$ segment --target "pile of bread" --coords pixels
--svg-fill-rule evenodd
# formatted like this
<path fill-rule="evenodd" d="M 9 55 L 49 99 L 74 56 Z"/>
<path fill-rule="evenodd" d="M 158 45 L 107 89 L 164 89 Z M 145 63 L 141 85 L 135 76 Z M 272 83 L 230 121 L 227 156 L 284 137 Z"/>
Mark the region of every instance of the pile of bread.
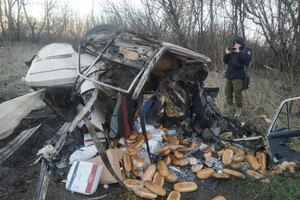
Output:
<path fill-rule="evenodd" d="M 144 142 L 144 136 L 134 131 L 127 139 L 130 144 L 127 149 L 123 154 L 123 164 L 129 178 L 124 179 L 124 183 L 128 188 L 133 190 L 136 195 L 140 197 L 151 199 L 157 198 L 159 196 L 166 196 L 167 192 L 164 186 L 164 182 L 173 183 L 173 189 L 169 194 L 167 199 L 170 200 L 180 199 L 181 193 L 186 192 L 192 192 L 197 190 L 197 184 L 194 182 L 177 182 L 178 178 L 176 173 L 169 169 L 169 165 L 180 166 L 190 166 L 193 173 L 200 179 L 216 178 L 221 179 L 227 179 L 231 177 L 245 179 L 244 172 L 250 176 L 265 181 L 269 181 L 266 177 L 267 161 L 267 153 L 263 151 L 257 152 L 255 154 L 247 153 L 239 147 L 233 146 L 229 146 L 217 152 L 214 147 L 203 143 L 197 140 L 191 141 L 189 138 L 180 140 L 171 135 L 162 135 L 163 146 L 155 150 L 155 154 L 160 155 L 163 159 L 154 164 L 147 165 L 145 159 L 140 157 L 138 153 Z M 211 161 L 213 157 L 219 157 L 224 169 L 219 171 L 208 167 L 204 164 Z M 199 159 L 191 156 L 190 152 L 197 149 L 200 149 L 202 154 L 206 158 L 204 163 L 198 163 Z M 151 140 L 151 133 L 147 133 L 147 138 Z M 221 196 L 216 199 L 226 199 Z"/>

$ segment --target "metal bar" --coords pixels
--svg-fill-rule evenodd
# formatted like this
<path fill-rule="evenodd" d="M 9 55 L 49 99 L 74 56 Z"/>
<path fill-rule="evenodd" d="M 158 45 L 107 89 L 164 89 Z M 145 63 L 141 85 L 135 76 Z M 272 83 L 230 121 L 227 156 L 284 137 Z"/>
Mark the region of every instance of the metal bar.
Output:
<path fill-rule="evenodd" d="M 1 163 L 5 160 L 10 156 L 26 142 L 33 134 L 34 133 L 38 130 L 41 125 L 41 124 L 33 128 L 26 130 L 22 131 L 19 135 L 7 144 L 2 148 L 0 150 L 0 163 Z"/>
<path fill-rule="evenodd" d="M 98 138 L 95 130 L 93 126 L 90 122 L 85 116 L 84 118 L 84 122 L 88 129 L 92 139 L 102 160 L 106 167 L 113 177 L 117 180 L 120 185 L 127 189 L 128 189 L 126 185 L 123 182 L 118 176 L 115 172 L 111 165 L 108 157 L 106 153 L 105 149 Z"/>

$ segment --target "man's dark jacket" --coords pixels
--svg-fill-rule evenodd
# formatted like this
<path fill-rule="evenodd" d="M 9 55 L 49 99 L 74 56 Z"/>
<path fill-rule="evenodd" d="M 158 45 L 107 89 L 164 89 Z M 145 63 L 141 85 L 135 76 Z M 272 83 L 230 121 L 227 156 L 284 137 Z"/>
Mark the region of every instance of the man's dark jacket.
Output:
<path fill-rule="evenodd" d="M 245 47 L 245 42 L 243 38 L 242 37 L 238 37 L 233 41 L 233 45 L 234 43 L 238 43 L 241 45 L 240 50 L 242 52 L 238 53 L 234 52 L 228 54 L 224 54 L 223 61 L 224 63 L 228 65 L 225 75 L 226 78 L 229 79 L 244 79 L 245 75 L 245 71 L 244 66 L 245 64 L 247 67 L 251 60 L 251 57 L 247 54 L 249 54 L 249 51 L 244 51 Z"/>

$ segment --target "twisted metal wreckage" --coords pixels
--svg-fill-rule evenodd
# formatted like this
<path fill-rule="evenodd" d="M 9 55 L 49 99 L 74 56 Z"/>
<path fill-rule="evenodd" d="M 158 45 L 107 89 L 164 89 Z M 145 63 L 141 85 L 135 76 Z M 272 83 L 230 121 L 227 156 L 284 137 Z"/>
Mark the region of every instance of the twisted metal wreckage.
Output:
<path fill-rule="evenodd" d="M 56 134 L 57 138 L 53 152 L 49 155 L 43 153 L 40 176 L 36 190 L 34 199 L 45 199 L 51 169 L 56 169 L 55 159 L 66 142 L 67 136 L 84 123 L 90 134 L 100 156 L 110 173 L 123 187 L 128 188 L 116 174 L 110 163 L 105 148 L 96 135 L 97 130 L 105 133 L 107 145 L 113 146 L 117 144 L 119 139 L 128 137 L 136 128 L 137 123 L 141 128 L 150 162 L 154 162 L 155 158 L 148 141 L 146 124 L 150 124 L 156 127 L 160 126 L 177 131 L 177 139 L 197 137 L 204 141 L 214 143 L 217 150 L 224 146 L 219 137 L 222 133 L 229 131 L 233 132 L 233 139 L 227 141 L 238 143 L 242 141 L 260 140 L 261 146 L 251 146 L 256 149 L 266 149 L 270 156 L 269 160 L 278 162 L 299 160 L 299 152 L 285 149 L 277 143 L 283 138 L 299 136 L 299 131 L 291 130 L 289 124 L 282 130 L 276 129 L 276 121 L 280 112 L 286 107 L 288 117 L 294 101 L 300 98 L 295 98 L 284 101 L 273 120 L 267 135 L 267 140 L 260 136 L 256 137 L 242 138 L 250 135 L 240 124 L 237 120 L 226 116 L 214 105 L 214 99 L 217 95 L 219 88 L 206 88 L 203 83 L 208 74 L 207 69 L 211 64 L 211 60 L 206 56 L 185 48 L 168 43 L 155 40 L 127 31 L 120 30 L 110 25 L 100 25 L 87 32 L 79 47 L 78 52 L 74 51 L 71 45 L 62 43 L 51 44 L 45 47 L 29 62 L 30 68 L 25 79 L 26 84 L 37 92 L 16 99 L 18 106 L 12 101 L 6 103 L 18 108 L 26 102 L 36 102 L 23 106 L 27 108 L 9 125 L 8 121 L 1 120 L 8 128 L 3 131 L 1 139 L 11 134 L 18 121 L 33 109 L 40 106 L 42 100 L 59 115 L 65 122 Z M 27 139 L 40 127 L 38 126 L 21 134 L 4 149 L 0 151 L 1 160 L 6 159 Z M 225 142 L 227 138 L 222 138 Z M 5 107 L 9 106 L 1 104 Z"/>

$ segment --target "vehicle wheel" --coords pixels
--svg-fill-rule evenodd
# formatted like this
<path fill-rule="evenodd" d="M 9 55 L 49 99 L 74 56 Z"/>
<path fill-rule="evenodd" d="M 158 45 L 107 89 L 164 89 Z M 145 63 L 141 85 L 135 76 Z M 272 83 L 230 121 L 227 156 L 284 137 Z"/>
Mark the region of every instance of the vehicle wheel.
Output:
<path fill-rule="evenodd" d="M 96 52 L 94 53 L 101 51 L 113 37 L 117 35 L 117 31 L 120 29 L 116 26 L 111 24 L 103 24 L 94 27 L 87 31 L 82 40 L 81 44 L 84 49 L 89 49 L 90 52 Z"/>

